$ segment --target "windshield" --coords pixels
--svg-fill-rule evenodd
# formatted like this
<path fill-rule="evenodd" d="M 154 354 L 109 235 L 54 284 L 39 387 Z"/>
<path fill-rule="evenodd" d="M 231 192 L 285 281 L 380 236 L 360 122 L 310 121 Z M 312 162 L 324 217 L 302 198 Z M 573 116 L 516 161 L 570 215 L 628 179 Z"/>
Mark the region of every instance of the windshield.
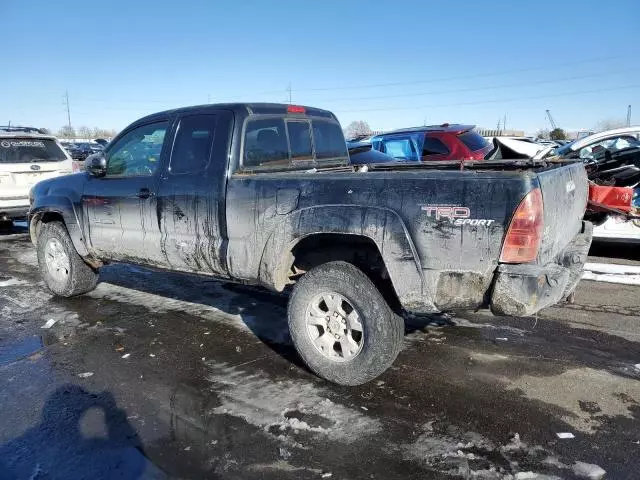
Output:
<path fill-rule="evenodd" d="M 612 153 L 621 150 L 633 147 L 640 147 L 640 142 L 633 137 L 629 136 L 620 137 L 604 140 L 580 149 L 579 156 L 582 159 L 592 159 L 596 156 L 605 152 L 608 151 Z"/>
<path fill-rule="evenodd" d="M 29 138 L 5 138 L 0 141 L 0 163 L 29 163 L 39 161 L 62 161 L 67 159 L 63 151 L 53 139 Z"/>

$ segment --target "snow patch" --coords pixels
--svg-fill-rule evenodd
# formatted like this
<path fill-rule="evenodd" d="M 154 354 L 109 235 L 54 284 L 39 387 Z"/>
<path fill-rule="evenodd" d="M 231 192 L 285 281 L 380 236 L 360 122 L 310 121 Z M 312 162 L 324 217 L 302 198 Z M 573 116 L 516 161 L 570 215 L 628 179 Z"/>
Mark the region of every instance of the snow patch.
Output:
<path fill-rule="evenodd" d="M 7 287 L 12 286 L 27 285 L 30 283 L 24 280 L 20 280 L 15 278 L 10 278 L 10 279 L 2 281 L 0 281 L 0 287 Z"/>
<path fill-rule="evenodd" d="M 594 464 L 590 464 L 582 462 L 576 462 L 572 468 L 573 473 L 579 477 L 584 478 L 591 480 L 598 480 L 602 478 L 607 472 L 599 466 Z"/>
<path fill-rule="evenodd" d="M 216 414 L 225 414 L 239 417 L 277 437 L 307 432 L 347 443 L 359 440 L 364 436 L 378 433 L 382 428 L 379 420 L 363 415 L 360 411 L 334 402 L 327 398 L 328 392 L 306 381 L 281 380 L 275 381 L 260 372 L 251 374 L 226 364 L 211 361 L 208 365 L 212 372 L 208 378 L 222 403 L 212 411 Z"/>
<path fill-rule="evenodd" d="M 96 298 L 142 306 L 155 313 L 165 313 L 173 311 L 177 311 L 222 323 L 246 331 L 255 333 L 259 336 L 277 343 L 285 344 L 289 343 L 288 331 L 280 327 L 280 322 L 274 321 L 267 317 L 258 319 L 250 315 L 229 313 L 228 310 L 233 310 L 230 305 L 231 301 L 236 297 L 230 291 L 224 294 L 225 301 L 215 306 L 202 303 L 196 303 L 132 289 L 107 283 L 100 283 L 96 289 L 86 295 Z M 277 321 L 286 318 L 278 315 L 279 310 L 272 313 Z M 268 316 L 269 310 L 264 310 Z"/>

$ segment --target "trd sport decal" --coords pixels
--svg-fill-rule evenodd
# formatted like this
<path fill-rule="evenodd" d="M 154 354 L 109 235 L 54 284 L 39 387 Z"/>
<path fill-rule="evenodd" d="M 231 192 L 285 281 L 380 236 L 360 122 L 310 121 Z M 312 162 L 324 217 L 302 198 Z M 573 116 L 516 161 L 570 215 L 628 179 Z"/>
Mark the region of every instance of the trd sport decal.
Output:
<path fill-rule="evenodd" d="M 471 213 L 469 207 L 440 205 L 422 205 L 421 209 L 426 212 L 427 216 L 436 220 L 448 219 L 454 226 L 462 226 L 466 225 L 477 226 L 489 226 L 496 221 L 492 219 L 470 219 Z"/>

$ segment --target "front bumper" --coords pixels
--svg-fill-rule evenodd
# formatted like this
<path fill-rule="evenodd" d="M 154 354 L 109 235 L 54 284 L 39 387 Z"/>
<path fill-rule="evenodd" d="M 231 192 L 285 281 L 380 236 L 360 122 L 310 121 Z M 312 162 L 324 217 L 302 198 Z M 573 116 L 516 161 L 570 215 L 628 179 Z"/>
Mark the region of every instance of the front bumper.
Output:
<path fill-rule="evenodd" d="M 525 316 L 531 315 L 546 307 L 553 305 L 568 297 L 575 289 L 582 276 L 583 269 L 593 237 L 593 225 L 589 222 L 583 222 L 582 232 L 576 236 L 560 255 L 557 262 L 543 266 L 524 264 L 501 264 L 498 268 L 491 297 L 491 311 L 496 315 Z"/>

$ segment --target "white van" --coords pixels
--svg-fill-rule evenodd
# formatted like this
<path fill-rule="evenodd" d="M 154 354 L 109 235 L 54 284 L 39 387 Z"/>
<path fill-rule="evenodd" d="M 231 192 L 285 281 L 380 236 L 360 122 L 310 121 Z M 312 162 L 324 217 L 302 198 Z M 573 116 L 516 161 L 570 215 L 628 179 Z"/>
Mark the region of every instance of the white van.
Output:
<path fill-rule="evenodd" d="M 28 127 L 0 127 L 0 222 L 26 217 L 30 205 L 29 194 L 31 187 L 39 181 L 56 176 L 73 173 L 72 159 L 61 146 L 56 137 L 44 133 L 39 129 Z"/>

